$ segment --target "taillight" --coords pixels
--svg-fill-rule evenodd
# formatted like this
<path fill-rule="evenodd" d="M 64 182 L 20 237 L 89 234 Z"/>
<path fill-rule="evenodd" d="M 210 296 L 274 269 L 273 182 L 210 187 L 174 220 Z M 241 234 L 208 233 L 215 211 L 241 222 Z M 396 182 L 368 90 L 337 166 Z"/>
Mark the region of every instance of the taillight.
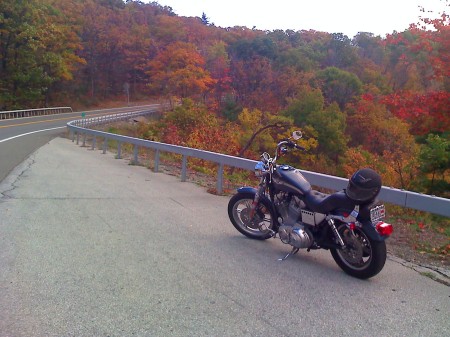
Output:
<path fill-rule="evenodd" d="M 381 221 L 377 223 L 375 227 L 378 233 L 382 236 L 390 236 L 393 232 L 393 226 L 390 224 Z"/>

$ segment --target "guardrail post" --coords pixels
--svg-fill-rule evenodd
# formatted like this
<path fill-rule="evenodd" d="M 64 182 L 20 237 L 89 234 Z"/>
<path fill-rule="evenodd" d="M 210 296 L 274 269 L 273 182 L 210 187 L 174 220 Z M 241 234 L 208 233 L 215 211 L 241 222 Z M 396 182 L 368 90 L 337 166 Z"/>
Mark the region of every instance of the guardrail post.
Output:
<path fill-rule="evenodd" d="M 155 151 L 154 168 L 154 172 L 158 172 L 159 170 L 160 155 L 160 151 L 158 150 Z"/>
<path fill-rule="evenodd" d="M 93 139 L 92 143 L 91 150 L 95 150 L 96 144 L 96 138 L 98 137 L 94 136 Z"/>
<path fill-rule="evenodd" d="M 140 164 L 139 163 L 138 158 L 138 146 L 136 145 L 134 145 L 133 152 L 133 163 L 131 164 L 136 165 Z"/>
<path fill-rule="evenodd" d="M 83 142 L 82 147 L 85 147 L 86 145 L 86 139 L 87 135 L 85 132 L 83 135 Z"/>
<path fill-rule="evenodd" d="M 77 135 L 76 140 L 77 138 L 76 143 L 78 146 L 79 144 L 79 132 L 77 132 Z"/>
<path fill-rule="evenodd" d="M 187 171 L 187 156 L 185 155 L 183 155 L 182 160 L 182 166 L 181 177 L 181 181 L 184 182 L 186 181 Z"/>
<path fill-rule="evenodd" d="M 121 159 L 121 143 L 122 142 L 118 141 L 118 152 L 116 157 L 117 159 Z"/>
<path fill-rule="evenodd" d="M 223 192 L 223 175 L 224 167 L 223 163 L 220 163 L 219 166 L 218 170 L 217 183 L 217 192 L 218 194 L 222 194 Z"/>
<path fill-rule="evenodd" d="M 103 146 L 103 154 L 107 154 L 106 153 L 108 145 L 108 138 L 105 137 L 104 139 Z"/>

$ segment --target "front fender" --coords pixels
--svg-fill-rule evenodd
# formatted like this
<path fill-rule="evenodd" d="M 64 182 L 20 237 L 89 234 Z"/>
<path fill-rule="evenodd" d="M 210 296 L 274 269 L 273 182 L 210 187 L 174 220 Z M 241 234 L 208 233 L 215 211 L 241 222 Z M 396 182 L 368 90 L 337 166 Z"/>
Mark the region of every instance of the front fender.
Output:
<path fill-rule="evenodd" d="M 237 189 L 237 192 L 240 193 L 247 193 L 256 194 L 257 190 L 256 188 L 250 187 L 241 187 Z"/>
<path fill-rule="evenodd" d="M 278 223 L 277 218 L 278 217 L 278 213 L 275 208 L 273 203 L 272 202 L 266 195 L 262 195 L 261 197 L 260 195 L 260 202 L 263 202 L 266 206 L 270 207 L 271 213 L 277 215 L 274 220 L 276 224 Z M 257 192 L 257 188 L 249 187 L 245 186 L 247 187 L 241 187 L 237 189 L 237 193 L 240 194 L 252 194 L 254 198 Z"/>

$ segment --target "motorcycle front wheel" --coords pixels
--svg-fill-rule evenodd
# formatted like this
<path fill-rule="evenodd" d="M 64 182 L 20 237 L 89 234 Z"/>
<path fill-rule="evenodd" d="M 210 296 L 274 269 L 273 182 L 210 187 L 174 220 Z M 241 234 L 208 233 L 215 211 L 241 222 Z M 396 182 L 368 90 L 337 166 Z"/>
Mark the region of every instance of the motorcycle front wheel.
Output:
<path fill-rule="evenodd" d="M 362 279 L 366 279 L 374 276 L 380 272 L 384 266 L 386 259 L 386 245 L 384 241 L 378 241 L 372 240 L 369 236 L 365 234 L 363 228 L 357 228 L 352 231 L 344 224 L 337 228 L 345 244 L 345 248 L 330 250 L 334 260 L 344 272 L 354 277 Z"/>
<path fill-rule="evenodd" d="M 238 193 L 231 198 L 228 205 L 228 215 L 234 227 L 242 234 L 250 238 L 260 240 L 265 240 L 272 237 L 272 231 L 275 217 L 271 210 L 271 206 L 268 200 L 264 199 L 260 200 L 257 206 L 253 217 L 251 217 L 251 208 L 255 194 L 249 193 Z"/>

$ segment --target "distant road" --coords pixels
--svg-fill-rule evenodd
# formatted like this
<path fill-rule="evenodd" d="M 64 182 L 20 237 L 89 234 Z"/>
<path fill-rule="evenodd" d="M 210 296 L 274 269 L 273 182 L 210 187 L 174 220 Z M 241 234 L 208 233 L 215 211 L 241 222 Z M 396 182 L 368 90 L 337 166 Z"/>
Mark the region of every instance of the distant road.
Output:
<path fill-rule="evenodd" d="M 24 160 L 37 149 L 59 135 L 64 134 L 67 121 L 81 118 L 81 111 L 79 112 L 22 118 L 4 120 L 0 120 L 0 182 L 6 177 L 10 171 Z M 99 110 L 85 111 L 86 118 L 115 113 L 120 113 L 139 110 L 148 106 L 136 106 L 129 107 L 105 109 Z"/>

